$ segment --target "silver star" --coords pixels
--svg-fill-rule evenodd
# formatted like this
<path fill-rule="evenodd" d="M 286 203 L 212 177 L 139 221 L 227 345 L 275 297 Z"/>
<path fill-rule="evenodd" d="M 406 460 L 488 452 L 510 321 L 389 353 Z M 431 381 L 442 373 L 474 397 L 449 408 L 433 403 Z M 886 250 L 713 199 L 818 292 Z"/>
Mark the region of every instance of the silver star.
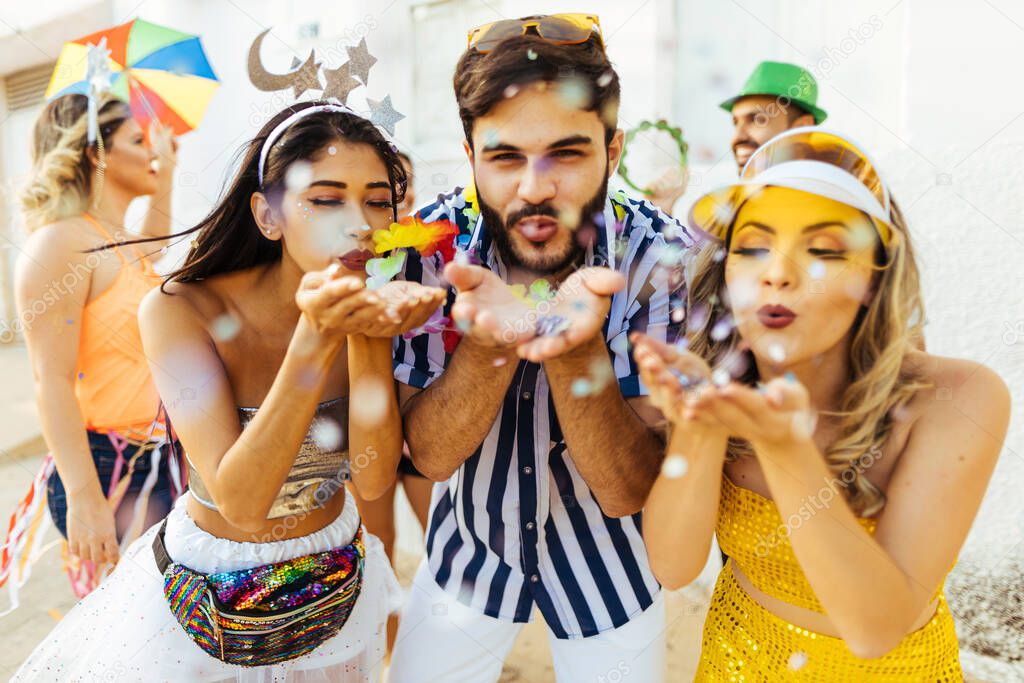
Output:
<path fill-rule="evenodd" d="M 112 75 L 109 64 L 109 57 L 111 52 L 106 46 L 106 36 L 104 36 L 97 45 L 87 44 L 87 62 L 86 79 L 90 91 L 94 94 L 106 91 L 110 89 Z"/>
<path fill-rule="evenodd" d="M 321 63 L 316 61 L 315 51 L 311 51 L 310 55 L 304 63 L 298 69 L 287 74 L 295 97 L 297 99 L 308 90 L 318 90 L 322 89 L 319 76 L 319 72 Z"/>
<path fill-rule="evenodd" d="M 362 38 L 359 44 L 355 48 L 349 47 L 345 47 L 349 56 L 349 61 L 352 65 L 351 69 L 353 74 L 355 75 L 362 81 L 363 85 L 367 85 L 369 70 L 378 60 L 369 53 L 365 38 Z"/>
<path fill-rule="evenodd" d="M 393 137 L 395 133 L 395 124 L 406 117 L 394 109 L 389 94 L 382 101 L 378 101 L 367 98 L 367 102 L 371 109 L 371 115 L 370 119 L 373 123 L 382 127 Z"/>
<path fill-rule="evenodd" d="M 322 96 L 325 100 L 333 97 L 343 104 L 347 104 L 347 98 L 353 89 L 360 86 L 360 82 L 352 77 L 349 62 L 347 62 L 335 69 L 323 69 L 326 83 Z"/>

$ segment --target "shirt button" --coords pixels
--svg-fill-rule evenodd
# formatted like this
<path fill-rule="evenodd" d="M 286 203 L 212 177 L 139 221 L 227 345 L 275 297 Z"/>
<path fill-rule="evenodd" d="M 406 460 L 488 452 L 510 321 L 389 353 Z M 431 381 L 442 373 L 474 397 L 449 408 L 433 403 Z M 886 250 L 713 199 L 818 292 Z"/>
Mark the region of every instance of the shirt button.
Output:
<path fill-rule="evenodd" d="M 524 474 L 528 475 L 532 474 L 533 470 L 533 468 L 532 467 L 527 465 L 522 468 L 522 470 Z"/>
<path fill-rule="evenodd" d="M 532 522 L 529 522 L 525 525 L 527 530 L 531 531 L 536 527 L 535 523 L 531 521 Z"/>
<path fill-rule="evenodd" d="M 539 576 L 536 574 L 534 574 L 530 576 L 530 582 L 535 583 L 539 582 Z"/>
<path fill-rule="evenodd" d="M 524 391 L 522 394 L 522 399 L 525 401 L 530 401 L 532 397 L 532 393 L 529 391 Z"/>

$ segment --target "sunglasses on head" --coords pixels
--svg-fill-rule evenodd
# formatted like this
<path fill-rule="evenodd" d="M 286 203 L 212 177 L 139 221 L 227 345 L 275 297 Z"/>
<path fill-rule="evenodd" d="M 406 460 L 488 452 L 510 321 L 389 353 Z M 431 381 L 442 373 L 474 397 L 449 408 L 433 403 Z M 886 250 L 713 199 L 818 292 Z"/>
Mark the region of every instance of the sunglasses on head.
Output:
<path fill-rule="evenodd" d="M 566 13 L 496 21 L 485 24 L 470 30 L 468 34 L 468 47 L 480 53 L 486 53 L 492 50 L 503 40 L 529 34 L 533 34 L 551 43 L 562 45 L 580 44 L 588 41 L 592 35 L 596 35 L 603 51 L 604 45 L 599 20 L 595 14 L 573 13 Z"/>

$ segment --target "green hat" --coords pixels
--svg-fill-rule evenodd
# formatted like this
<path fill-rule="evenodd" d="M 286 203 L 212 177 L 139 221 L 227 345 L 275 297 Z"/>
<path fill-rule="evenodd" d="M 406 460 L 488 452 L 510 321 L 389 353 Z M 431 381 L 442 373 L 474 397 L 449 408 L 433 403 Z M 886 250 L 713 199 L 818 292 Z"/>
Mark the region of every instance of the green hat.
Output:
<path fill-rule="evenodd" d="M 815 124 L 820 124 L 827 118 L 827 113 L 816 106 L 818 91 L 817 82 L 811 73 L 797 65 L 779 62 L 763 61 L 755 68 L 739 94 L 721 103 L 720 107 L 725 110 L 731 112 L 734 104 L 743 97 L 755 95 L 765 95 L 786 98 L 813 115 Z"/>

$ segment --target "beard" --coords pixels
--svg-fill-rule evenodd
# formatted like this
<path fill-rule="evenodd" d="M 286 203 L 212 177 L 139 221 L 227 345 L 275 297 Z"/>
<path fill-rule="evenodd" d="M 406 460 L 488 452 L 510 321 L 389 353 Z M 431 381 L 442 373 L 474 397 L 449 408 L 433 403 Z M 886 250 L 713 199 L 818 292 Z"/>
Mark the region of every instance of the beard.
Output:
<path fill-rule="evenodd" d="M 478 189 L 477 199 L 484 222 L 504 263 L 511 267 L 517 267 L 544 274 L 557 273 L 572 265 L 583 264 L 588 244 L 603 233 L 595 227 L 594 216 L 603 214 L 607 198 L 608 179 L 606 173 L 598 192 L 580 208 L 579 225 L 573 229 L 562 223 L 559 213 L 551 203 L 530 204 L 514 212 L 503 220 L 496 210 L 488 204 Z M 532 216 L 544 216 L 553 218 L 560 223 L 558 232 L 538 248 L 530 247 L 525 249 L 514 241 L 512 236 L 517 222 Z M 568 240 L 564 244 L 560 244 L 562 236 L 567 236 Z"/>

